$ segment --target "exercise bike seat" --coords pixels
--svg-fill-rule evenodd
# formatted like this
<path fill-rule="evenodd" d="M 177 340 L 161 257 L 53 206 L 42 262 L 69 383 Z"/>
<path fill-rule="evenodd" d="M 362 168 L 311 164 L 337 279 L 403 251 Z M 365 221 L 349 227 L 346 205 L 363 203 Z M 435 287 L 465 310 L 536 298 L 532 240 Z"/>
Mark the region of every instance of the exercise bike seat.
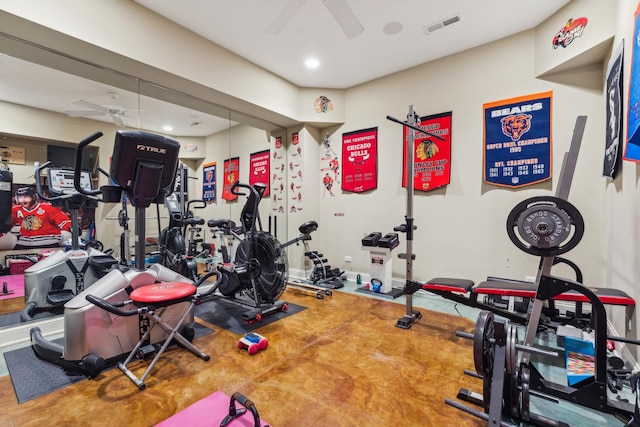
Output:
<path fill-rule="evenodd" d="M 318 225 L 316 221 L 309 221 L 304 223 L 299 227 L 299 229 L 300 233 L 305 234 L 309 234 L 312 232 L 316 231 L 318 227 Z"/>
<path fill-rule="evenodd" d="M 203 218 L 197 217 L 190 217 L 192 218 L 187 218 L 182 221 L 185 226 L 203 225 L 205 222 Z"/>
<path fill-rule="evenodd" d="M 232 229 L 236 227 L 236 225 L 234 221 L 227 219 L 223 219 L 218 218 L 214 219 L 209 219 L 207 222 L 207 226 L 210 228 L 219 228 Z"/>

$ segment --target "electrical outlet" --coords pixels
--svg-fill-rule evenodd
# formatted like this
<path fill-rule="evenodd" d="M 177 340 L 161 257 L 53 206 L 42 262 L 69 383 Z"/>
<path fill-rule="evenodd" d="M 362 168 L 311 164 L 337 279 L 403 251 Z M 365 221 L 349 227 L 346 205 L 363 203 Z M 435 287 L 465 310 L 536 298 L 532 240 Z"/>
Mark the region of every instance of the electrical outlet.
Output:
<path fill-rule="evenodd" d="M 344 261 L 348 263 L 351 263 L 352 261 L 352 257 L 350 256 L 345 256 Z"/>

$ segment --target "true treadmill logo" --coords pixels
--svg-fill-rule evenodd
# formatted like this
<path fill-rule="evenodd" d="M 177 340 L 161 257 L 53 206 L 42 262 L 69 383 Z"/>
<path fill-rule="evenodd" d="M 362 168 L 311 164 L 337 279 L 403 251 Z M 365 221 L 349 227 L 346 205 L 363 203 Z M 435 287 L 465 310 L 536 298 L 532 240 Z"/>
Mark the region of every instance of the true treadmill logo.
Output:
<path fill-rule="evenodd" d="M 139 143 L 136 147 L 137 150 L 148 152 L 153 152 L 159 154 L 166 154 L 166 148 L 162 148 L 151 146 L 140 144 Z"/>

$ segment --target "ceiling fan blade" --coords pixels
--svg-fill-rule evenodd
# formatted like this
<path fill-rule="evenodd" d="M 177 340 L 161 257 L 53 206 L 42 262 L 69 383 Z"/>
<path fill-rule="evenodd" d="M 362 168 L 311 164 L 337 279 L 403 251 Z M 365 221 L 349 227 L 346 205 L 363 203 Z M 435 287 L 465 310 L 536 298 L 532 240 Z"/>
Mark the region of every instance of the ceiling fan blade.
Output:
<path fill-rule="evenodd" d="M 122 119 L 119 115 L 116 115 L 112 114 L 111 116 L 114 123 L 118 128 L 124 128 L 126 127 Z"/>
<path fill-rule="evenodd" d="M 72 102 L 72 103 L 76 105 L 80 105 L 88 108 L 92 110 L 99 111 L 103 113 L 108 113 L 108 110 L 104 107 L 100 105 L 92 103 L 88 101 L 82 100 L 77 100 Z"/>
<path fill-rule="evenodd" d="M 267 34 L 278 35 L 282 30 L 289 22 L 302 5 L 306 0 L 289 0 L 288 2 L 270 24 L 266 27 L 265 31 Z"/>
<path fill-rule="evenodd" d="M 90 111 L 65 111 L 66 114 L 71 117 L 79 117 L 98 116 L 105 115 L 106 113 L 99 111 L 92 110 Z"/>
<path fill-rule="evenodd" d="M 341 28 L 348 39 L 352 39 L 364 31 L 364 28 L 349 6 L 346 0 L 322 0 L 325 6 Z"/>

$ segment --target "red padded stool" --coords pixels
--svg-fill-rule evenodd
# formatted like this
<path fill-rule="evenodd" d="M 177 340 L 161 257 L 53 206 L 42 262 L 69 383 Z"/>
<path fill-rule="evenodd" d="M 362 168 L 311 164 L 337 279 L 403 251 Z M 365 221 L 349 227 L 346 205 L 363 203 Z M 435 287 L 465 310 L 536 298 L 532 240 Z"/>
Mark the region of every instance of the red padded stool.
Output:
<path fill-rule="evenodd" d="M 132 291 L 130 295 L 131 302 L 138 308 L 130 311 L 131 315 L 138 314 L 145 316 L 150 321 L 150 326 L 130 353 L 125 361 L 118 364 L 118 368 L 141 390 L 145 388 L 145 380 L 162 354 L 171 342 L 174 339 L 197 356 L 207 361 L 211 358 L 195 346 L 178 331 L 186 317 L 192 312 L 193 307 L 197 301 L 196 288 L 193 284 L 181 282 L 161 282 L 140 287 Z M 125 366 L 138 356 L 138 352 L 149 337 L 152 329 L 157 326 L 169 334 L 142 376 L 139 378 Z M 189 302 L 188 307 L 173 327 L 161 318 L 166 308 L 180 302 Z"/>

